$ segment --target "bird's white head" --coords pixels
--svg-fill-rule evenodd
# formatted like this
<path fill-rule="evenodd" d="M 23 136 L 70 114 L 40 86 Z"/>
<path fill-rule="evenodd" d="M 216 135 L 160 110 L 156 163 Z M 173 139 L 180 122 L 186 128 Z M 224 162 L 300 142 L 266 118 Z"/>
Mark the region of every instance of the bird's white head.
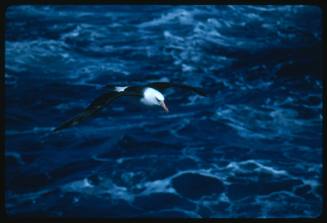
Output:
<path fill-rule="evenodd" d="M 143 94 L 143 99 L 142 97 L 141 102 L 147 105 L 156 105 L 160 106 L 167 112 L 169 111 L 164 101 L 165 99 L 162 93 L 155 89 L 148 87 L 150 88 L 146 88 Z"/>

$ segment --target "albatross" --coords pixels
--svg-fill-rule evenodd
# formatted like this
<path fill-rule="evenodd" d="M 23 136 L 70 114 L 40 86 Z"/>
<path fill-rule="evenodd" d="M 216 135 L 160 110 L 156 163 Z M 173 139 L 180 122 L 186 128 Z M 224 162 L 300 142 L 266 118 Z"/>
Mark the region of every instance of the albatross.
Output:
<path fill-rule="evenodd" d="M 78 124 L 86 119 L 91 116 L 95 114 L 105 106 L 109 104 L 115 100 L 123 96 L 132 96 L 140 98 L 140 102 L 148 106 L 161 106 L 165 112 L 170 112 L 166 104 L 164 95 L 160 92 L 168 88 L 179 88 L 182 90 L 190 91 L 197 94 L 202 96 L 206 96 L 206 93 L 200 88 L 187 85 L 167 82 L 154 82 L 141 86 L 120 86 L 106 85 L 105 88 L 111 90 L 103 94 L 94 99 L 82 112 L 78 114 L 70 120 L 64 122 L 57 127 L 53 129 L 53 133 L 63 129 L 74 126 Z"/>

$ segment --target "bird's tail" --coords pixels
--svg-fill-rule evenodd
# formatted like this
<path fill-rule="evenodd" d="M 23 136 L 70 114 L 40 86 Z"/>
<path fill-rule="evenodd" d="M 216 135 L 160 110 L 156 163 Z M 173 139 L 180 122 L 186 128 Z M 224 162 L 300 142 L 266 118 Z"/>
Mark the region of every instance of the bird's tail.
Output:
<path fill-rule="evenodd" d="M 120 86 L 109 84 L 105 85 L 102 89 L 109 90 L 109 91 L 122 92 L 128 87 L 126 86 Z"/>

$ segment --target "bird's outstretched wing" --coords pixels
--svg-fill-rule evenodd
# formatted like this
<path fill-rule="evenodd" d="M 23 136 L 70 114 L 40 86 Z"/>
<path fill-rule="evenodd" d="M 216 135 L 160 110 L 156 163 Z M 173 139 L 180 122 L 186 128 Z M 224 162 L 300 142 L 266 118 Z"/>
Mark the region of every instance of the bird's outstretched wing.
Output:
<path fill-rule="evenodd" d="M 76 115 L 76 116 L 69 120 L 64 122 L 52 131 L 55 132 L 76 125 L 83 121 L 90 116 L 94 114 L 100 110 L 106 105 L 110 103 L 114 100 L 122 96 L 140 96 L 139 94 L 126 92 L 108 92 L 98 97 L 82 112 Z"/>
<path fill-rule="evenodd" d="M 172 83 L 166 82 L 152 82 L 154 83 L 149 83 L 148 86 L 159 90 L 163 90 L 172 87 L 179 88 L 191 91 L 202 96 L 207 96 L 207 95 L 204 90 L 200 88 L 187 85 L 183 84 Z"/>

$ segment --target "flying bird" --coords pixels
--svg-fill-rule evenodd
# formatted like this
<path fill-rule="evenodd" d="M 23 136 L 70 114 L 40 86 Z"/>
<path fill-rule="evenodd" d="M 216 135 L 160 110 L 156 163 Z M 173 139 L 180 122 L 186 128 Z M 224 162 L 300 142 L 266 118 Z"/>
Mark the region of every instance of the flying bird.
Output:
<path fill-rule="evenodd" d="M 174 83 L 164 82 L 155 82 L 140 86 L 120 86 L 106 85 L 105 88 L 112 90 L 103 94 L 98 97 L 82 112 L 78 114 L 70 120 L 64 122 L 57 127 L 53 129 L 53 133 L 63 129 L 74 126 L 85 120 L 87 118 L 95 114 L 105 106 L 109 104 L 115 100 L 123 96 L 133 96 L 138 97 L 143 104 L 150 106 L 161 106 L 167 113 L 169 110 L 165 102 L 165 97 L 160 91 L 164 90 L 168 88 L 179 88 L 183 90 L 190 91 L 197 94 L 202 96 L 206 96 L 206 93 L 200 88 L 187 85 Z"/>

